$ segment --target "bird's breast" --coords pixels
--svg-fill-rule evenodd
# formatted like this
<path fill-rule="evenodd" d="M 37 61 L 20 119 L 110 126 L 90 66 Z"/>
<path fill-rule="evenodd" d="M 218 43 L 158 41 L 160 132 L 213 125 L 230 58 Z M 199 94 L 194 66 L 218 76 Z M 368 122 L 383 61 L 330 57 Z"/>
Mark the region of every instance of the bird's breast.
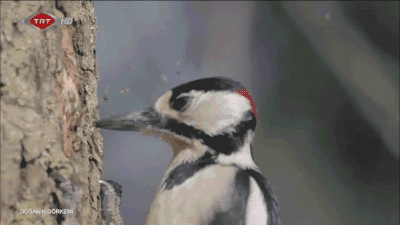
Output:
<path fill-rule="evenodd" d="M 238 168 L 231 166 L 223 166 L 215 164 L 206 167 L 192 174 L 179 174 L 175 175 L 183 182 L 177 182 L 170 188 L 164 185 L 157 193 L 148 216 L 146 224 L 194 224 L 206 224 L 213 219 L 215 212 L 227 211 L 234 205 L 231 201 L 234 199 L 230 196 L 236 191 L 231 187 L 235 187 L 235 178 Z M 185 179 L 178 176 L 190 176 Z"/>

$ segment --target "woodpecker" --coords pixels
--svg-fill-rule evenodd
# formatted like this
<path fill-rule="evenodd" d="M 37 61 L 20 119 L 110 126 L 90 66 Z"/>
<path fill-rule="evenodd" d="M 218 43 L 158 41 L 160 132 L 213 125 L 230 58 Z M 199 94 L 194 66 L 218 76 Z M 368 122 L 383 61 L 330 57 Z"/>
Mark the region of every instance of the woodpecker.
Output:
<path fill-rule="evenodd" d="M 256 109 L 253 98 L 241 83 L 226 77 L 211 77 L 197 80 L 180 85 L 167 92 L 159 98 L 153 106 L 141 111 L 124 114 L 97 121 L 95 125 L 100 128 L 124 131 L 136 131 L 158 137 L 170 144 L 173 151 L 173 157 L 164 175 L 149 212 L 146 218 L 146 225 L 172 224 L 185 225 L 227 224 L 232 225 L 280 225 L 278 203 L 271 187 L 260 171 L 254 160 L 252 153 L 252 145 L 257 117 Z"/>

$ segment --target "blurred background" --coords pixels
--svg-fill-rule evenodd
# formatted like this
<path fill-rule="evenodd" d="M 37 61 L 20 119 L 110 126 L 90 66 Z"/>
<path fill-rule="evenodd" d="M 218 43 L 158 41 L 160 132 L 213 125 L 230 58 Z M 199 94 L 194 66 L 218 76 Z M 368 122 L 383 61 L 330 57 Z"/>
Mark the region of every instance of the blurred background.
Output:
<path fill-rule="evenodd" d="M 259 117 L 254 145 L 254 155 L 257 163 L 277 194 L 280 203 L 282 224 L 314 224 L 399 225 L 399 2 L 171 2 L 115 2 L 95 1 L 95 11 L 98 21 L 97 51 L 99 66 L 99 101 L 101 118 L 130 111 L 139 110 L 154 104 L 155 100 L 170 88 L 189 81 L 212 76 L 227 76 L 242 82 L 252 94 L 256 102 Z M 118 181 L 123 187 L 121 210 L 125 224 L 142 224 L 163 173 L 172 157 L 171 147 L 154 138 L 134 133 L 101 130 L 104 140 L 103 179 Z"/>

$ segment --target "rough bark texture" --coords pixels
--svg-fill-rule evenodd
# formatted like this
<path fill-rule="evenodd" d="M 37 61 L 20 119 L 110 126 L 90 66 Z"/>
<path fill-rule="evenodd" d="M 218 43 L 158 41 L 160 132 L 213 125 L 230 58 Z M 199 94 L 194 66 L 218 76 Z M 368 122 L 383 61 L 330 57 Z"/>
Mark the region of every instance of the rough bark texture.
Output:
<path fill-rule="evenodd" d="M 93 2 L 15 1 L 1 1 L 1 81 L 3 85 L 1 91 L 1 224 L 105 224 L 101 214 L 100 187 L 99 180 L 101 175 L 103 151 L 102 140 L 98 130 L 93 127 L 92 122 L 98 118 L 97 86 L 98 78 L 95 45 L 97 26 L 94 10 Z M 21 19 L 38 12 L 48 12 L 58 17 L 71 17 L 75 22 L 68 26 L 56 26 L 45 31 L 39 31 L 21 23 Z M 44 213 L 41 211 L 49 209 L 70 209 L 74 210 L 63 214 Z M 39 209 L 42 213 L 29 213 L 28 209 Z"/>

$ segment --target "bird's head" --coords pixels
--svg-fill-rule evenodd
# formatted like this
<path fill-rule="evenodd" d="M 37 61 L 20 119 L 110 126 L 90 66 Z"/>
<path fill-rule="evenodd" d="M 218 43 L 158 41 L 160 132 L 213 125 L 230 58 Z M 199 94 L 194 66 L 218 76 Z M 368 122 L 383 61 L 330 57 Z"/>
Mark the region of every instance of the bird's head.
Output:
<path fill-rule="evenodd" d="M 257 117 L 255 104 L 252 97 L 242 84 L 229 78 L 219 77 L 201 79 L 186 83 L 178 86 L 167 92 L 158 99 L 154 106 L 138 112 L 133 112 L 100 120 L 95 123 L 98 128 L 126 131 L 137 131 L 155 133 L 167 137 L 163 139 L 170 143 L 181 145 L 189 144 L 194 141 L 198 141 L 218 153 L 229 155 L 237 151 L 247 142 L 251 142 L 253 137 Z"/>

